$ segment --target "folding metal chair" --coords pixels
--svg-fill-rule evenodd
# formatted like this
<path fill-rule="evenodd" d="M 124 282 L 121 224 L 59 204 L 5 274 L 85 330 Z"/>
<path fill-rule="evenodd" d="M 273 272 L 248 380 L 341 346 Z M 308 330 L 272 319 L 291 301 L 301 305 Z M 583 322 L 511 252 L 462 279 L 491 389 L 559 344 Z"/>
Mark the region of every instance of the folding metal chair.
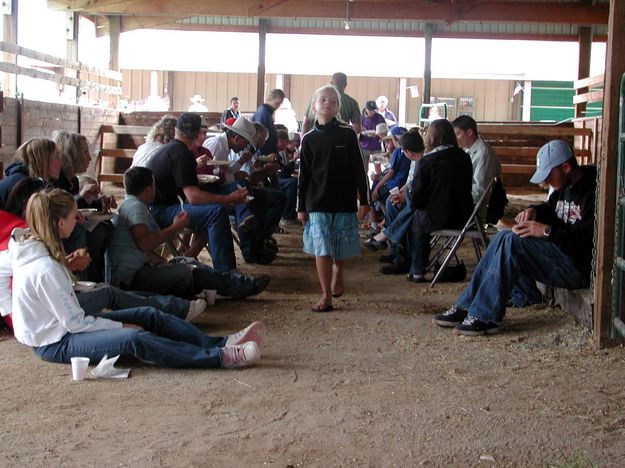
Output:
<path fill-rule="evenodd" d="M 478 262 L 481 258 L 481 252 L 482 248 L 486 249 L 488 242 L 488 237 L 485 230 L 484 223 L 481 218 L 481 214 L 490 196 L 491 190 L 497 179 L 493 178 L 476 204 L 474 209 L 467 222 L 461 230 L 445 229 L 432 232 L 432 240 L 431 245 L 433 249 L 441 239 L 446 238 L 443 244 L 430 260 L 430 269 L 437 264 L 439 260 L 447 250 L 448 252 L 443 261 L 438 268 L 431 282 L 430 287 L 434 287 L 440 276 L 456 253 L 462 242 L 466 237 L 471 238 Z"/>

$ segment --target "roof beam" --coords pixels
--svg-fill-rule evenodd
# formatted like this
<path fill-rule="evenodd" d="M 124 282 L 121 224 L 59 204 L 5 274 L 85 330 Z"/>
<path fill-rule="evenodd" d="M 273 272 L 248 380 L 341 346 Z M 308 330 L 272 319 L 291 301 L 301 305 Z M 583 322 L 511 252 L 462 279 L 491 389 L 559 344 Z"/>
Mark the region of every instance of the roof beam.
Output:
<path fill-rule="evenodd" d="M 442 21 L 450 24 L 458 21 L 517 22 L 556 23 L 589 25 L 594 24 L 607 24 L 609 11 L 608 4 L 587 5 L 575 3 L 559 3 L 524 1 L 482 0 L 446 0 L 435 2 L 428 0 L 378 2 L 369 0 L 351 2 L 349 10 L 350 19 L 377 20 L 384 19 L 434 21 Z M 54 8 L 94 14 L 113 15 L 180 16 L 181 12 L 186 16 L 238 16 L 257 17 L 328 18 L 345 19 L 345 1 L 276 0 L 272 1 L 260 0 L 205 0 L 201 2 L 194 0 L 181 0 L 174 2 L 159 0 L 49 0 L 49 5 Z"/>

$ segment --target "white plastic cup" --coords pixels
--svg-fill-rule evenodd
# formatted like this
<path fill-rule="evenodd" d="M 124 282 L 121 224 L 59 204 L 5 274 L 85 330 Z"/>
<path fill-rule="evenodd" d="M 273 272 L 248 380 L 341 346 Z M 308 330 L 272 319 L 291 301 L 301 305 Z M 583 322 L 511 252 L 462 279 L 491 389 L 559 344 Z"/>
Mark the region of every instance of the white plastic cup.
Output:
<path fill-rule="evenodd" d="M 216 290 L 209 289 L 211 290 L 205 290 L 204 292 L 205 298 L 207 305 L 211 306 L 215 304 L 217 292 Z"/>
<path fill-rule="evenodd" d="M 72 379 L 75 381 L 81 381 L 85 379 L 85 378 L 90 361 L 90 359 L 86 357 L 71 357 L 72 375 Z"/>
<path fill-rule="evenodd" d="M 400 191 L 398 187 L 393 187 L 393 188 L 389 190 L 390 195 L 394 196 L 399 194 Z"/>

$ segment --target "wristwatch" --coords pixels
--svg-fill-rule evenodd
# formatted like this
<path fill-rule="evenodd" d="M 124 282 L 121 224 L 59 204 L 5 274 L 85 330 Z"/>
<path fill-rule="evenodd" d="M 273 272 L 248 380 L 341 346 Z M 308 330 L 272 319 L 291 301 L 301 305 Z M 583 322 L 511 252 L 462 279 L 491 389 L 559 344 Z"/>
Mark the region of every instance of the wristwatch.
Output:
<path fill-rule="evenodd" d="M 552 229 L 552 227 L 551 226 L 548 226 L 544 229 L 543 236 L 547 238 L 550 236 Z"/>

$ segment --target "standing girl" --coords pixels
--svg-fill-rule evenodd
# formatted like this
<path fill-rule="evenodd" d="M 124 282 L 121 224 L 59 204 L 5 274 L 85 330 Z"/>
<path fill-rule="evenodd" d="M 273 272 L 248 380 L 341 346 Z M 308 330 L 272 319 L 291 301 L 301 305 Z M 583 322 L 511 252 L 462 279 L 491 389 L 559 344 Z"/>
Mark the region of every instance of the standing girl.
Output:
<path fill-rule="evenodd" d="M 31 230 L 15 229 L 7 252 L 0 253 L 0 274 L 3 280 L 12 269 L 13 281 L 12 315 L 15 337 L 22 343 L 31 347 L 38 356 L 47 361 L 69 363 L 71 357 L 82 356 L 98 361 L 105 355 L 118 355 L 133 356 L 145 362 L 166 367 L 240 367 L 252 364 L 260 358 L 260 344 L 263 322 L 256 322 L 237 334 L 225 337 L 209 337 L 194 326 L 177 317 L 162 312 L 152 307 L 140 307 L 111 311 L 96 316 L 86 315 L 78 302 L 72 286 L 72 281 L 61 239 L 68 237 L 76 222 L 77 207 L 73 197 L 63 190 L 56 189 L 32 194 L 27 206 L 26 217 Z M 1 297 L 6 297 L 8 291 L 1 289 Z"/>
<path fill-rule="evenodd" d="M 336 119 L 340 106 L 340 94 L 334 86 L 329 85 L 318 89 L 313 96 L 313 106 L 317 119 L 312 130 L 302 138 L 298 192 L 298 218 L 304 225 L 304 252 L 315 255 L 317 271 L 322 290 L 322 298 L 312 306 L 312 312 L 327 312 L 333 310 L 332 297 L 339 297 L 344 293 L 343 272 L 344 260 L 360 254 L 360 245 L 358 233 L 358 217 L 362 219 L 369 209 L 369 190 L 359 144 L 354 129 Z"/>

